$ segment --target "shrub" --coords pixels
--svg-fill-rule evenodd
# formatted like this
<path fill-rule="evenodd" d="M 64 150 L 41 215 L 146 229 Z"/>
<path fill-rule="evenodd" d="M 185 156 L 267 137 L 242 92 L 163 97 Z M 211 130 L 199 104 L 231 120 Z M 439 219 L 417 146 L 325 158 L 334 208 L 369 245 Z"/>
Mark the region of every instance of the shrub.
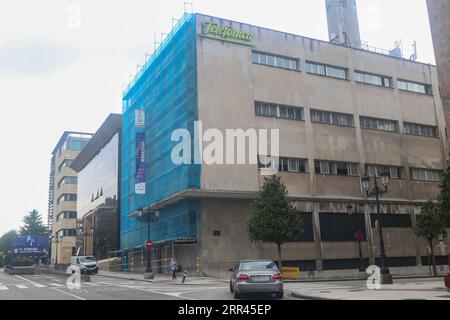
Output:
<path fill-rule="evenodd" d="M 33 266 L 34 264 L 34 260 L 30 259 L 15 259 L 14 262 L 14 266 L 19 267 L 24 267 Z"/>

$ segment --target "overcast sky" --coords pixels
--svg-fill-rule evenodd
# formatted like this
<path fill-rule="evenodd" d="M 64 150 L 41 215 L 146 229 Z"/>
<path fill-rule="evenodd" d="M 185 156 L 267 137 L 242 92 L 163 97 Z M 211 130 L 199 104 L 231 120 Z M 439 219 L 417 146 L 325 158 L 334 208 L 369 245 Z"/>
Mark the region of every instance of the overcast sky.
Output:
<path fill-rule="evenodd" d="M 1 144 L 0 173 L 0 234 L 20 226 L 22 218 L 27 212 L 35 208 L 46 217 L 47 207 L 50 154 L 64 130 L 94 132 L 110 112 L 121 112 L 121 96 L 123 87 L 129 80 L 129 75 L 136 72 L 136 66 L 144 62 L 145 53 L 152 53 L 155 30 L 159 41 L 161 32 L 167 33 L 172 25 L 172 18 L 179 18 L 184 12 L 184 0 L 0 0 L 0 98 L 1 113 L 0 140 Z M 193 0 L 195 11 L 328 41 L 324 0 Z M 358 7 L 362 38 L 373 46 L 390 49 L 396 40 L 402 40 L 406 55 L 410 57 L 412 40 L 417 40 L 420 61 L 434 64 L 434 58 L 425 0 L 358 0 Z"/>

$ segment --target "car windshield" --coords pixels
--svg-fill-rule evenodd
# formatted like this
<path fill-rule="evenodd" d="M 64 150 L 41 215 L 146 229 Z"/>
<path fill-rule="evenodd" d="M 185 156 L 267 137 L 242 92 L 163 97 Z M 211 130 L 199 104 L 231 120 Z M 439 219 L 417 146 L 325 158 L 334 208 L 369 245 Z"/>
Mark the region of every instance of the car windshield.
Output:
<path fill-rule="evenodd" d="M 80 262 L 94 262 L 96 261 L 95 257 L 89 256 L 87 257 L 81 257 L 79 258 Z"/>
<path fill-rule="evenodd" d="M 258 271 L 271 270 L 276 271 L 277 269 L 276 265 L 272 262 L 268 261 L 260 261 L 256 262 L 246 262 L 242 263 L 241 268 L 242 271 Z"/>

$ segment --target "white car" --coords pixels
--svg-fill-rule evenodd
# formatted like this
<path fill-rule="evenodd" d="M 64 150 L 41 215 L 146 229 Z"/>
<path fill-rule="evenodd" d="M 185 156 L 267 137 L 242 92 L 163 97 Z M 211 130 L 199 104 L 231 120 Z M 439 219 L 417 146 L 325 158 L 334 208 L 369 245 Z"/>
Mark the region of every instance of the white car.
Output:
<path fill-rule="evenodd" d="M 75 256 L 71 257 L 71 267 L 77 266 L 76 267 L 80 268 L 81 275 L 82 274 L 97 274 L 98 272 L 98 265 L 95 257 L 91 256 Z"/>

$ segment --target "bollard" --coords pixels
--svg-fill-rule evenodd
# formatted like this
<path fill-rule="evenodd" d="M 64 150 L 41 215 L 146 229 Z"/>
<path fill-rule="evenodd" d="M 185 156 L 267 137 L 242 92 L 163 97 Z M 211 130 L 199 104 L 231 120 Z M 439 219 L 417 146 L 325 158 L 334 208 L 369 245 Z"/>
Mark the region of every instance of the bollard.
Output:
<path fill-rule="evenodd" d="M 445 278 L 445 284 L 448 290 L 450 291 L 450 253 L 448 256 L 448 260 L 449 272 Z"/>
<path fill-rule="evenodd" d="M 197 274 L 200 274 L 200 257 L 196 257 L 196 270 Z"/>
<path fill-rule="evenodd" d="M 187 269 L 185 269 L 182 280 L 183 285 L 184 284 L 186 280 L 188 272 Z"/>

